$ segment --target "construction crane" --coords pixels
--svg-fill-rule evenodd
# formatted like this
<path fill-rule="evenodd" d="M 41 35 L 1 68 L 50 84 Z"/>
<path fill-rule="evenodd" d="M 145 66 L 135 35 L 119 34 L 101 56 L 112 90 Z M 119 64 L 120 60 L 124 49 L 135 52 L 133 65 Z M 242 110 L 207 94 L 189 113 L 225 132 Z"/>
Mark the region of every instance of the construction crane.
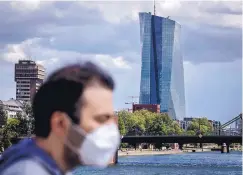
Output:
<path fill-rule="evenodd" d="M 131 110 L 133 111 L 133 106 L 136 102 L 133 100 L 139 98 L 139 96 L 130 96 L 128 97 L 133 99 L 132 100 L 131 102 L 125 102 L 125 104 L 132 104 L 132 109 L 128 109 L 128 111 Z"/>
<path fill-rule="evenodd" d="M 155 0 L 154 1 L 154 17 L 156 14 L 156 5 Z"/>
<path fill-rule="evenodd" d="M 128 97 L 132 99 L 132 102 L 131 102 L 127 104 L 132 104 L 137 103 L 133 100 L 139 98 L 139 96 L 130 96 Z"/>

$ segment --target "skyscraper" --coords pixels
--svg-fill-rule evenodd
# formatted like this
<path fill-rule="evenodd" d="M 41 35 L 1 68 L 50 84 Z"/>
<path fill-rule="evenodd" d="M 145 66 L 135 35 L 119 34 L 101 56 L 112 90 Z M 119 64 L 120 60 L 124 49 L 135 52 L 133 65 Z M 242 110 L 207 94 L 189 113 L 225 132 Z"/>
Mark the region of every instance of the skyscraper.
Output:
<path fill-rule="evenodd" d="M 183 60 L 181 52 L 180 43 L 180 34 L 181 26 L 176 22 L 170 19 L 153 15 L 150 13 L 141 12 L 143 13 L 139 13 L 140 27 L 141 55 L 142 62 L 141 71 L 140 93 L 139 104 L 160 104 L 160 112 L 164 112 L 168 114 L 172 119 L 181 119 L 185 117 L 185 100 L 184 77 Z"/>
<path fill-rule="evenodd" d="M 36 92 L 39 88 L 43 82 L 45 75 L 45 70 L 43 66 L 38 64 L 36 64 L 36 62 L 29 60 L 19 60 L 19 62 L 15 64 L 15 72 L 16 92 L 16 98 L 17 100 L 28 101 L 32 100 L 33 97 Z"/>

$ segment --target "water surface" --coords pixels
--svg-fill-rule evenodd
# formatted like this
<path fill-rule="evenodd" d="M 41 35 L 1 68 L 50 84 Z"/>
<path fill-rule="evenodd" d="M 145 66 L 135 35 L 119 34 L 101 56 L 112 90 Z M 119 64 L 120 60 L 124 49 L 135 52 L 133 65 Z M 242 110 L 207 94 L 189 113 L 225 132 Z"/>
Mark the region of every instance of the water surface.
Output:
<path fill-rule="evenodd" d="M 203 152 L 201 153 L 188 153 L 171 155 L 139 156 L 135 156 L 119 157 L 119 163 L 115 166 L 113 166 L 103 170 L 93 169 L 95 168 L 85 167 L 79 168 L 74 171 L 74 175 L 137 175 L 198 175 L 242 175 L 242 156 L 241 152 L 232 152 L 228 154 L 222 154 L 219 152 Z"/>

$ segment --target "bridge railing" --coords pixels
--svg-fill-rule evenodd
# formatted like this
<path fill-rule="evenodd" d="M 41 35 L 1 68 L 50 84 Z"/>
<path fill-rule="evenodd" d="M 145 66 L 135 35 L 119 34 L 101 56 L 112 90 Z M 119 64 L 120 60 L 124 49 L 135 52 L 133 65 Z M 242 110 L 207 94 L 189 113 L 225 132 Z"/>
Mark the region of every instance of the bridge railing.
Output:
<path fill-rule="evenodd" d="M 218 136 L 219 134 L 214 133 L 200 134 L 193 135 L 183 134 L 185 133 L 181 134 L 168 134 L 164 135 L 166 134 L 152 133 L 145 133 L 141 134 L 135 133 L 129 133 L 131 134 L 122 135 L 125 136 L 197 136 L 201 135 L 204 136 L 202 135 L 207 136 Z"/>
<path fill-rule="evenodd" d="M 242 123 L 242 113 L 240 114 L 229 121 L 223 124 L 214 131 L 211 133 L 209 134 L 212 135 L 223 135 L 228 136 L 226 135 L 231 136 L 231 135 L 234 136 L 232 135 L 237 136 L 242 135 L 242 130 L 237 129 L 233 128 L 230 128 L 226 129 L 227 127 L 236 122 L 240 120 Z"/>
<path fill-rule="evenodd" d="M 238 130 L 233 130 L 235 129 L 230 130 L 226 130 L 222 129 L 222 130 L 212 132 L 210 135 L 215 135 L 230 136 L 241 136 L 242 135 L 242 131 Z"/>

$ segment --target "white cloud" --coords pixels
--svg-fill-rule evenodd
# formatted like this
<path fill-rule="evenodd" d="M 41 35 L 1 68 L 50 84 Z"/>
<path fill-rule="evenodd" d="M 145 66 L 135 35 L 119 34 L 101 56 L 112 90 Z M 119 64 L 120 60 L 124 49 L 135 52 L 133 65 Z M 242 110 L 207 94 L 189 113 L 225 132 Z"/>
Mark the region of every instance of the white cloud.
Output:
<path fill-rule="evenodd" d="M 73 63 L 85 60 L 90 60 L 100 64 L 114 76 L 117 84 L 115 95 L 115 104 L 116 108 L 129 107 L 124 105 L 125 102 L 129 101 L 128 96 L 132 95 L 139 96 L 139 90 L 141 61 L 139 45 L 139 33 L 138 12 L 143 11 L 153 11 L 153 1 L 133 2 L 111 2 L 79 2 L 71 5 L 67 4 L 43 3 L 48 6 L 49 13 L 46 12 L 42 2 L 36 2 L 29 4 L 12 3 L 13 8 L 19 13 L 12 13 L 11 9 L 9 13 L 12 24 L 6 27 L 2 34 L 4 41 L 1 43 L 3 47 L 0 51 L 0 60 L 2 73 L 5 84 L 0 86 L 0 92 L 7 92 L 0 94 L 0 98 L 4 97 L 8 98 L 14 95 L 14 63 L 21 58 L 31 58 L 46 66 L 48 73 L 55 69 L 68 63 Z M 236 62 L 232 63 L 228 62 L 224 64 L 219 63 L 213 64 L 210 63 L 195 65 L 189 62 L 184 62 L 185 70 L 185 84 L 187 95 L 187 106 L 189 115 L 207 115 L 211 118 L 217 119 L 213 115 L 225 116 L 237 110 L 233 109 L 240 102 L 234 103 L 235 99 L 238 100 L 237 96 L 239 92 L 237 85 L 239 81 L 239 70 L 241 70 L 240 64 Z M 237 13 L 216 13 L 214 9 L 226 9 L 235 12 L 241 12 L 241 3 L 229 2 L 193 2 L 171 1 L 161 2 L 157 1 L 156 14 L 164 16 L 171 16 L 172 19 L 184 20 L 183 25 L 185 23 L 200 33 L 205 34 L 193 42 L 197 42 L 198 48 L 202 48 L 213 40 L 220 43 L 222 36 L 229 35 L 229 31 L 229 30 L 221 30 L 220 26 L 225 27 L 241 28 L 241 14 Z M 219 28 L 207 29 L 201 28 L 202 24 L 211 24 L 219 26 Z M 216 54 L 220 59 L 228 50 L 219 48 L 218 50 L 223 54 Z M 14 31 L 16 24 L 26 27 L 22 31 L 17 28 Z M 210 53 L 213 58 L 215 53 L 209 47 L 205 52 Z M 209 37 L 205 43 L 200 44 L 199 40 L 205 37 Z M 198 60 L 198 62 L 202 62 L 213 61 L 205 57 L 203 60 Z M 5 37 L 5 35 L 10 28 L 11 37 Z M 197 56 L 193 55 L 189 60 L 197 60 Z M 14 44 L 5 44 L 8 39 Z M 12 33 L 17 39 L 13 41 Z M 222 112 L 221 108 L 228 109 Z M 230 30 L 230 32 L 235 33 L 235 30 Z M 186 44 L 190 44 L 186 38 Z M 104 23 L 103 18 L 108 22 Z M 120 25 L 123 30 L 119 30 Z M 23 33 L 23 37 L 18 37 Z M 87 11 L 92 13 L 88 15 Z M 138 42 L 132 42 L 133 39 Z M 123 29 L 128 26 L 127 30 Z M 135 25 L 136 29 L 132 29 Z M 201 56 L 203 53 L 199 51 Z M 227 38 L 232 38 L 231 35 Z"/>
<path fill-rule="evenodd" d="M 52 49 L 44 47 L 40 44 L 42 40 L 39 38 L 32 38 L 34 39 L 29 39 L 19 44 L 11 44 L 7 45 L 0 56 L 0 59 L 2 59 L 6 61 L 15 63 L 16 62 L 20 59 L 32 59 L 46 66 L 59 66 L 63 64 L 76 62 L 82 60 L 91 61 L 96 62 L 109 69 L 131 69 L 131 67 L 127 61 L 122 56 L 114 57 L 110 56 L 112 55 L 102 54 L 86 53 L 82 53 L 71 51 L 60 50 Z M 50 41 L 48 42 L 52 42 L 53 38 L 52 38 L 48 40 Z"/>
<path fill-rule="evenodd" d="M 177 19 L 184 18 L 194 22 L 196 24 L 207 24 L 216 25 L 224 27 L 230 27 L 241 28 L 241 14 L 228 14 L 222 13 L 218 14 L 212 13 L 207 12 L 208 9 L 217 7 L 220 8 L 227 8 L 234 11 L 238 11 L 242 12 L 241 6 L 241 2 L 224 2 L 218 1 L 212 2 L 193 1 L 193 2 L 188 1 L 184 2 L 184 1 L 175 0 L 173 1 L 162 1 L 156 2 L 156 15 L 166 16 L 165 17 L 169 16 L 173 19 Z M 144 1 L 136 2 L 118 2 L 116 1 L 112 3 L 106 2 L 95 3 L 91 2 L 80 2 L 80 6 L 85 6 L 86 8 L 97 9 L 101 12 L 105 20 L 111 23 L 117 24 L 120 23 L 128 22 L 132 20 L 138 20 L 138 13 L 143 11 L 148 12 L 153 12 L 153 1 L 148 2 Z"/>
<path fill-rule="evenodd" d="M 29 59 L 33 57 L 32 52 L 33 49 L 39 49 L 39 47 L 38 42 L 42 39 L 38 38 L 31 38 L 33 39 L 28 39 L 19 44 L 10 44 L 6 45 L 4 49 L 0 52 L 0 59 L 2 59 L 11 62 L 16 62 L 20 59 Z"/>
<path fill-rule="evenodd" d="M 36 10 L 40 8 L 40 4 L 41 4 L 40 0 L 29 0 L 27 1 L 14 1 L 10 3 L 12 7 L 13 8 L 22 12 L 26 12 L 27 9 L 27 12 Z"/>

